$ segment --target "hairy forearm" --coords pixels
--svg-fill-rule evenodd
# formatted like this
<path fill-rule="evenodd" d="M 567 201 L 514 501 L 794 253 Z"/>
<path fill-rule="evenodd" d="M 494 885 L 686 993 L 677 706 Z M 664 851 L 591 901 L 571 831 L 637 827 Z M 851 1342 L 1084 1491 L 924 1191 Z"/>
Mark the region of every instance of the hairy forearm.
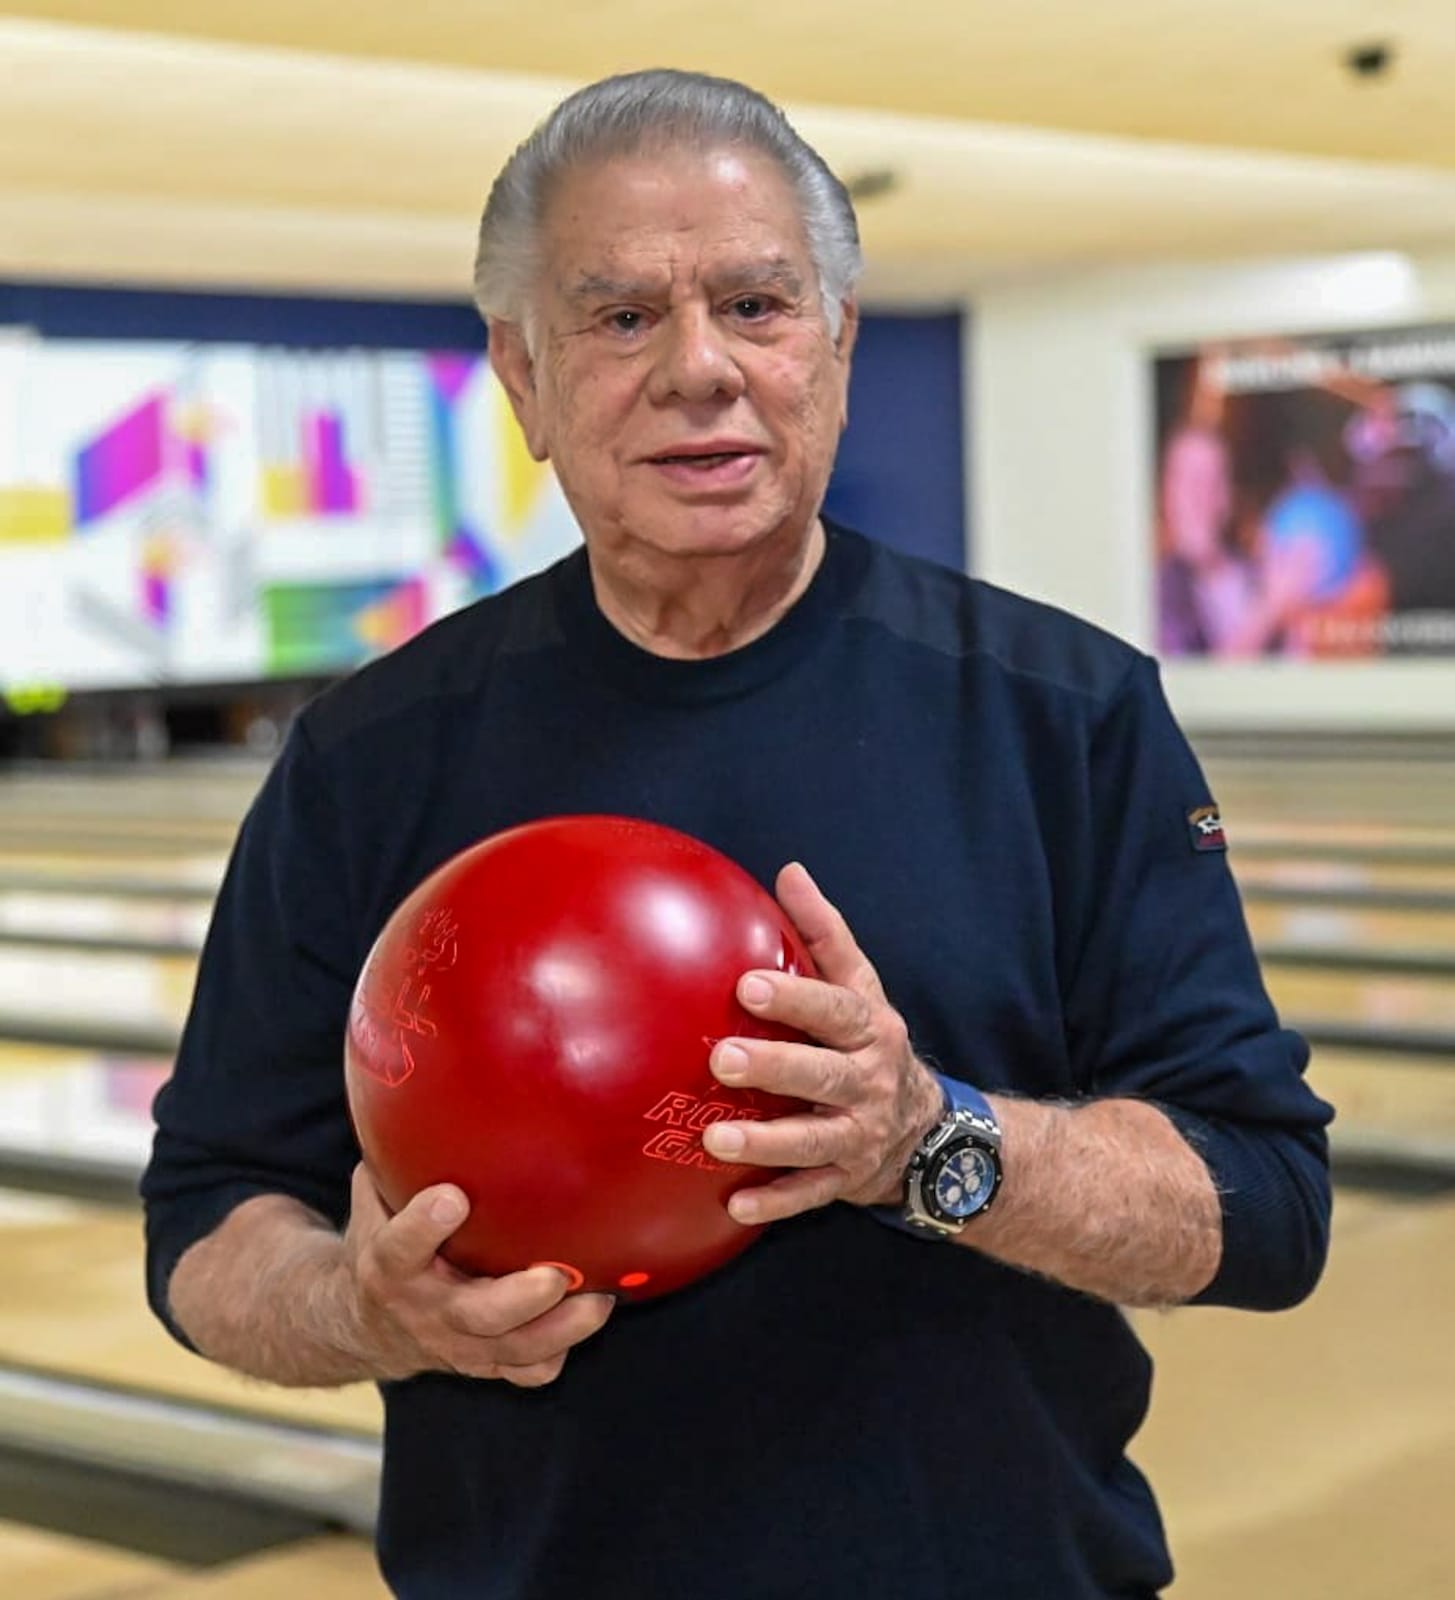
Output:
<path fill-rule="evenodd" d="M 1221 1260 L 1221 1205 L 1206 1165 L 1162 1112 L 1145 1102 L 1112 1099 L 1071 1107 L 991 1096 L 1002 1126 L 1005 1178 L 993 1209 L 967 1226 L 958 1241 L 1000 1260 L 1110 1301 L 1128 1305 L 1169 1305 L 1188 1300 L 1211 1281 Z"/>
<path fill-rule="evenodd" d="M 361 1355 L 358 1313 L 344 1261 L 344 1242 L 325 1219 L 291 1198 L 274 1194 L 248 1200 L 234 1210 L 214 1232 L 187 1250 L 172 1274 L 169 1297 L 172 1314 L 201 1352 L 223 1365 L 278 1384 L 303 1387 L 332 1386 L 367 1378 L 372 1374 Z"/>

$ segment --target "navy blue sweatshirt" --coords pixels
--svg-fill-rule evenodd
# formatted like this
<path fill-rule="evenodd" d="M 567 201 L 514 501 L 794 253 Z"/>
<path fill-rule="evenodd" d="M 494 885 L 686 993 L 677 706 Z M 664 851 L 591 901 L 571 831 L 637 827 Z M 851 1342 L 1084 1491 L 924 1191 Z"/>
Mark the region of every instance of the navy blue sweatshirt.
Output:
<path fill-rule="evenodd" d="M 217 906 L 174 1079 L 158 1099 L 156 1149 L 145 1180 L 151 1301 L 162 1318 L 176 1259 L 248 1195 L 284 1191 L 344 1223 L 355 1148 L 342 1091 L 341 1046 L 350 991 L 366 951 L 397 902 L 435 866 L 484 835 L 549 813 L 618 813 L 661 821 L 707 840 L 769 885 L 783 862 L 800 858 L 848 919 L 924 1057 L 981 1089 L 1041 1097 L 1138 1096 L 1162 1105 L 1208 1162 L 1223 1199 L 1224 1258 L 1202 1301 L 1270 1310 L 1302 1299 L 1320 1274 L 1328 1235 L 1327 1108 L 1304 1086 L 1305 1046 L 1280 1026 L 1262 985 L 1226 858 L 1190 818 L 1211 799 L 1147 657 L 1076 619 L 830 528 L 826 557 L 805 595 L 771 632 L 740 650 L 706 661 L 662 660 L 631 645 L 596 609 L 584 553 L 450 618 L 325 693 L 303 713 L 243 826 Z M 1156 1594 L 1172 1573 L 1153 1494 L 1125 1453 L 1148 1405 L 1150 1365 L 1121 1310 L 952 1245 L 924 1242 L 841 1204 L 776 1226 L 730 1267 L 674 1297 L 621 1309 L 543 1391 L 435 1374 L 384 1386 L 387 1420 L 379 1553 L 386 1576 L 405 1600 L 781 1600 L 819 1594 L 880 1600 L 1056 1600 Z"/>

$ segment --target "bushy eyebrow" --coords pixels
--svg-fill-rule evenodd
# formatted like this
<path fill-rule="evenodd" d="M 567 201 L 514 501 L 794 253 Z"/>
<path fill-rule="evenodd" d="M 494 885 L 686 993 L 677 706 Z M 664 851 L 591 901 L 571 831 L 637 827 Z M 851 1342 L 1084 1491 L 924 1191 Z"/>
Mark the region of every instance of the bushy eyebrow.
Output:
<path fill-rule="evenodd" d="M 740 263 L 713 275 L 726 287 L 739 291 L 758 291 L 774 289 L 793 299 L 801 298 L 804 291 L 802 278 L 788 257 L 775 257 L 770 259 Z M 566 298 L 574 304 L 587 305 L 616 302 L 650 301 L 662 294 L 662 280 L 618 278 L 596 273 L 585 273 L 563 288 Z"/>

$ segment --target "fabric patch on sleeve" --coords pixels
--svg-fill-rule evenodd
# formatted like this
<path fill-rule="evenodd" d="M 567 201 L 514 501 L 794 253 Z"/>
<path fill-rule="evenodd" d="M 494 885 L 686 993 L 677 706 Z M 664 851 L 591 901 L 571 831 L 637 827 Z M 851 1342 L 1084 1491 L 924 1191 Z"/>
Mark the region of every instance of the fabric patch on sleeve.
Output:
<path fill-rule="evenodd" d="M 1195 852 L 1227 851 L 1228 845 L 1219 807 L 1215 803 L 1198 807 L 1188 813 L 1187 821 L 1191 845 Z"/>

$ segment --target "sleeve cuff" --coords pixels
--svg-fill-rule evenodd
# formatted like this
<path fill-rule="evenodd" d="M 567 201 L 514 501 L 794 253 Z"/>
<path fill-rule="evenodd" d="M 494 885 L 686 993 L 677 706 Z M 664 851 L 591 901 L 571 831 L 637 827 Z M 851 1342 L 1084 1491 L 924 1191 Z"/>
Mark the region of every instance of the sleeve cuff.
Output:
<path fill-rule="evenodd" d="M 1302 1301 L 1315 1288 L 1327 1256 L 1331 1202 L 1326 1134 L 1321 1130 L 1290 1131 L 1214 1120 L 1163 1104 L 1159 1107 L 1206 1164 L 1219 1196 L 1222 1216 L 1222 1251 L 1214 1279 L 1189 1302 L 1257 1310 L 1285 1310 Z"/>

